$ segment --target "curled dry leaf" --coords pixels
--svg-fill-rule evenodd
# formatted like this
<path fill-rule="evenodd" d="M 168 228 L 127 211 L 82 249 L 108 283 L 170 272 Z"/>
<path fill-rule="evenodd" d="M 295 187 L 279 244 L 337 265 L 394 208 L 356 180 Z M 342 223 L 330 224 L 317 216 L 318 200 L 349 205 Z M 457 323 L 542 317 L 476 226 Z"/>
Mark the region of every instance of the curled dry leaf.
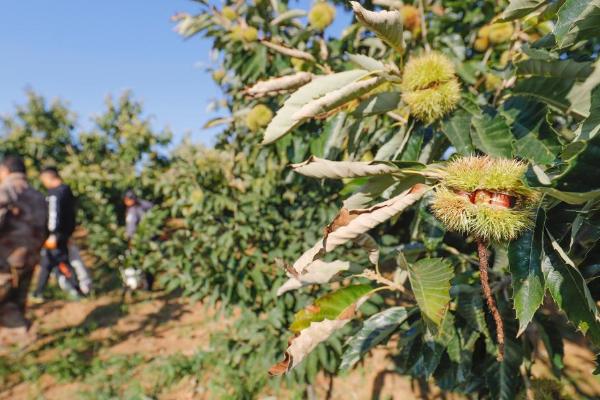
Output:
<path fill-rule="evenodd" d="M 303 17 L 307 14 L 305 10 L 299 9 L 293 9 L 285 12 L 279 15 L 275 18 L 271 20 L 270 24 L 271 26 L 275 26 L 280 24 L 284 22 L 290 21 L 296 18 Z"/>
<path fill-rule="evenodd" d="M 327 262 L 320 260 L 315 260 L 306 267 L 302 273 L 299 273 L 290 267 L 287 274 L 289 278 L 284 284 L 280 286 L 277 292 L 277 296 L 280 296 L 286 292 L 298 289 L 305 286 L 313 284 L 321 284 L 331 282 L 337 280 L 341 272 L 345 271 L 354 270 L 358 273 L 360 268 L 352 266 L 350 262 L 337 260 L 332 262 Z"/>
<path fill-rule="evenodd" d="M 404 47 L 403 32 L 403 21 L 401 13 L 398 10 L 373 12 L 365 9 L 357 1 L 351 1 L 351 5 L 358 20 L 366 27 L 375 33 L 381 40 L 385 42 L 398 52 L 402 52 Z"/>
<path fill-rule="evenodd" d="M 303 122 L 303 120 L 296 120 L 291 117 L 305 105 L 312 101 L 321 97 L 332 91 L 339 89 L 357 80 L 364 78 L 369 72 L 365 70 L 351 70 L 333 74 L 317 76 L 310 82 L 300 88 L 291 95 L 285 102 L 282 108 L 279 109 L 274 117 L 269 124 L 264 134 L 263 144 L 272 143 L 288 133 Z"/>
<path fill-rule="evenodd" d="M 297 335 L 291 339 L 283 360 L 271 367 L 269 371 L 269 375 L 280 375 L 289 371 L 299 364 L 317 345 L 326 340 L 336 331 L 345 325 L 356 316 L 356 311 L 368 298 L 373 288 L 369 285 L 354 285 L 343 288 L 319 298 L 315 303 L 300 311 L 296 314 L 290 330 Z"/>
<path fill-rule="evenodd" d="M 319 38 L 319 56 L 321 60 L 322 61 L 326 61 L 329 57 L 329 51 L 326 42 L 321 38 Z"/>
<path fill-rule="evenodd" d="M 360 68 L 369 71 L 369 72 L 382 71 L 385 69 L 385 65 L 380 61 L 371 57 L 365 55 L 359 54 L 347 54 L 349 60 Z"/>
<path fill-rule="evenodd" d="M 331 92 L 306 104 L 291 116 L 293 120 L 301 120 L 316 117 L 321 114 L 326 113 L 343 105 L 350 101 L 359 97 L 372 90 L 383 83 L 385 80 L 379 76 L 367 79 L 353 82 L 345 86 Z"/>
<path fill-rule="evenodd" d="M 374 238 L 370 235 L 365 233 L 354 239 L 354 243 L 355 243 L 362 248 L 368 252 L 369 261 L 374 265 L 378 265 L 380 252 L 379 247 L 377 243 Z"/>
<path fill-rule="evenodd" d="M 316 61 L 314 57 L 310 54 L 306 52 L 297 49 L 291 48 L 264 40 L 260 42 L 267 47 L 281 54 L 292 57 L 300 59 L 307 61 L 314 62 Z"/>
<path fill-rule="evenodd" d="M 318 242 L 299 257 L 293 265 L 293 269 L 301 273 L 311 263 L 315 260 L 322 257 L 326 253 L 349 241 L 355 240 L 379 224 L 388 220 L 401 212 L 419 200 L 430 187 L 423 184 L 417 184 L 410 189 L 386 201 L 367 209 L 351 210 L 342 211 L 334 220 L 327 229 L 327 233 L 326 237 Z"/>
<path fill-rule="evenodd" d="M 296 89 L 306 84 L 312 80 L 313 76 L 311 73 L 305 72 L 300 72 L 295 74 L 286 76 L 279 77 L 259 82 L 246 90 L 247 94 L 254 97 L 261 97 L 270 94 L 279 94 L 279 93 Z"/>
<path fill-rule="evenodd" d="M 304 330 L 297 336 L 290 340 L 289 346 L 284 355 L 284 360 L 272 366 L 269 370 L 269 375 L 276 376 L 284 374 L 288 372 L 300 363 L 317 345 L 326 340 L 336 331 L 340 329 L 348 323 L 351 319 L 344 319 L 340 320 L 325 320 L 320 322 L 312 323 L 310 327 Z"/>
<path fill-rule="evenodd" d="M 381 223 L 386 221 L 398 214 L 413 204 L 420 199 L 429 187 L 423 184 L 419 184 L 410 189 L 386 201 L 376 205 L 368 209 L 356 210 L 350 210 L 348 215 L 358 215 L 346 225 L 340 227 L 328 235 L 323 244 L 323 251 L 326 253 L 351 240 L 355 239 Z"/>
<path fill-rule="evenodd" d="M 353 161 L 332 161 L 312 156 L 302 163 L 292 164 L 291 167 L 294 171 L 302 175 L 315 178 L 323 178 L 338 179 L 362 177 L 368 176 L 390 174 L 399 169 L 391 165 L 380 163 Z"/>
<path fill-rule="evenodd" d="M 286 292 L 313 284 L 320 284 L 333 282 L 339 280 L 341 272 L 360 273 L 365 269 L 358 265 L 351 264 L 350 262 L 337 260 L 332 262 L 327 262 L 317 259 L 308 264 L 302 271 L 296 271 L 292 266 L 285 264 L 286 271 L 289 279 L 284 284 L 280 286 L 277 292 L 277 296 L 280 296 Z M 368 252 L 369 261 L 375 265 L 378 263 L 380 254 L 379 247 L 373 237 L 367 234 L 363 234 L 354 240 L 356 244 Z"/>
<path fill-rule="evenodd" d="M 326 227 L 324 229 L 324 238 L 326 239 L 328 235 L 336 230 L 340 227 L 348 225 L 348 224 L 359 215 L 356 212 L 351 214 L 349 210 L 343 207 L 339 212 L 334 218 L 332 222 Z"/>

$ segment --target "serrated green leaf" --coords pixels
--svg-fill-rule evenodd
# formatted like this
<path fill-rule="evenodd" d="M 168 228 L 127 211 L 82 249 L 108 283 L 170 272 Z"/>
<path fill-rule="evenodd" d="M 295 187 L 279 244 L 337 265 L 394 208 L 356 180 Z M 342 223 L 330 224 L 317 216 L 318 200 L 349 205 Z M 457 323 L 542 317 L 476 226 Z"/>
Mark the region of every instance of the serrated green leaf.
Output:
<path fill-rule="evenodd" d="M 351 70 L 335 74 L 327 75 L 316 78 L 311 82 L 303 86 L 295 92 L 288 98 L 267 127 L 264 135 L 263 144 L 272 143 L 280 138 L 302 123 L 303 119 L 297 120 L 292 116 L 305 105 L 314 100 L 322 97 L 331 92 L 344 87 L 349 84 L 366 76 L 369 72 L 365 70 Z"/>
<path fill-rule="evenodd" d="M 388 338 L 400 325 L 406 321 L 409 315 L 404 307 L 392 307 L 372 316 L 364 322 L 362 327 L 348 342 L 348 346 L 342 357 L 340 369 L 347 369 L 351 367 L 367 352 Z"/>
<path fill-rule="evenodd" d="M 561 48 L 569 46 L 575 43 L 576 41 L 598 36 L 598 26 L 600 26 L 600 0 L 568 0 L 559 8 L 557 15 L 558 19 L 553 31 L 554 36 L 558 47 Z"/>
<path fill-rule="evenodd" d="M 577 116 L 585 118 L 589 117 L 591 114 L 591 96 L 594 89 L 600 85 L 600 61 L 597 60 L 594 64 L 594 72 L 583 82 L 576 82 L 568 94 L 567 99 L 571 104 L 569 112 Z"/>
<path fill-rule="evenodd" d="M 596 190 L 600 190 L 600 135 L 598 135 L 587 141 L 581 142 L 575 153 L 567 160 L 568 166 L 562 173 L 553 179 L 553 186 L 558 190 L 566 192 L 591 192 Z"/>
<path fill-rule="evenodd" d="M 289 329 L 294 333 L 298 333 L 304 329 L 309 327 L 311 323 L 326 320 L 337 320 L 348 308 L 353 306 L 359 299 L 368 293 L 373 289 L 370 285 L 353 285 L 338 290 L 334 292 L 325 295 L 317 300 L 310 306 L 301 310 L 295 314 L 294 319 Z"/>
<path fill-rule="evenodd" d="M 454 275 L 454 270 L 449 262 L 440 258 L 426 258 L 409 265 L 409 278 L 414 295 L 424 317 L 435 325 L 440 326 L 447 311 L 447 307 L 450 301 L 450 281 Z"/>
<path fill-rule="evenodd" d="M 472 127 L 470 132 L 473 143 L 477 148 L 489 155 L 497 157 L 511 158 L 512 154 L 512 142 L 513 138 L 509 128 L 504 118 L 499 114 L 493 117 L 485 114 L 484 115 L 473 117 L 471 121 Z"/>
<path fill-rule="evenodd" d="M 348 54 L 349 60 L 361 69 L 363 69 L 371 72 L 376 71 L 383 71 L 385 67 L 384 64 L 380 61 L 368 56 L 360 54 Z"/>
<path fill-rule="evenodd" d="M 423 144 L 425 137 L 425 129 L 416 129 L 409 137 L 405 147 L 402 152 L 400 159 L 403 161 L 417 161 L 421 152 Z"/>
<path fill-rule="evenodd" d="M 548 0 L 511 0 L 509 4 L 506 8 L 502 14 L 501 19 L 503 21 L 508 21 L 524 17 L 525 16 L 536 10 L 545 4 Z"/>
<path fill-rule="evenodd" d="M 548 290 L 557 305 L 564 311 L 568 318 L 576 327 L 590 338 L 593 343 L 600 346 L 600 324 L 598 321 L 598 311 L 595 303 L 583 278 L 578 270 L 573 266 L 567 265 L 563 259 L 556 252 L 549 243 L 544 243 L 544 255 L 541 266 L 545 279 Z M 548 242 L 552 241 L 548 238 Z"/>
<path fill-rule="evenodd" d="M 600 85 L 592 91 L 591 97 L 590 114 L 588 118 L 584 121 L 581 127 L 581 131 L 577 139 L 580 140 L 587 140 L 597 135 L 600 130 Z"/>
<path fill-rule="evenodd" d="M 513 341 L 509 339 L 506 342 L 504 360 L 501 362 L 493 362 L 486 372 L 486 380 L 491 393 L 491 398 L 499 400 L 514 400 L 517 396 L 517 392 L 519 388 L 520 381 L 519 379 L 520 373 L 519 369 L 522 361 L 522 349 Z"/>
<path fill-rule="evenodd" d="M 537 188 L 540 192 L 545 193 L 569 204 L 582 204 L 588 201 L 594 200 L 600 197 L 600 190 L 579 193 L 575 192 L 565 192 L 552 188 L 543 188 Z"/>
<path fill-rule="evenodd" d="M 559 327 L 549 318 L 547 316 L 541 315 L 536 318 L 540 338 L 545 347 L 554 372 L 556 376 L 560 376 L 560 373 L 564 366 L 563 360 L 564 354 L 564 348 L 562 338 Z"/>
<path fill-rule="evenodd" d="M 454 113 L 451 118 L 444 121 L 442 125 L 442 131 L 448 138 L 458 153 L 466 156 L 474 153 L 474 148 L 472 142 L 470 133 L 471 121 L 471 115 L 465 111 L 461 110 Z"/>
<path fill-rule="evenodd" d="M 533 97 L 545 102 L 545 103 L 562 111 L 567 111 L 571 105 L 567 97 L 574 85 L 574 81 L 560 78 L 530 77 L 530 78 L 519 80 L 513 89 L 513 94 Z"/>
<path fill-rule="evenodd" d="M 555 60 L 553 61 L 537 59 L 527 59 L 516 64 L 517 71 L 517 75 L 547 77 L 574 80 L 585 80 L 593 71 L 592 62 L 577 62 L 571 59 L 563 60 Z"/>
<path fill-rule="evenodd" d="M 480 291 L 475 292 L 477 293 L 470 293 L 460 292 L 457 298 L 457 314 L 464 318 L 471 328 L 479 332 L 483 333 L 486 337 L 490 336 L 486 321 L 483 303 Z"/>
<path fill-rule="evenodd" d="M 542 246 L 546 215 L 543 209 L 539 207 L 536 212 L 536 224 L 534 230 L 525 232 L 516 240 L 512 241 L 509 245 L 509 265 L 512 281 L 514 304 L 517 318 L 519 322 L 519 328 L 517 336 L 521 335 L 533 318 L 535 313 L 542 303 L 545 291 L 545 285 L 544 276 L 541 269 L 541 263 L 543 251 Z"/>
<path fill-rule="evenodd" d="M 555 160 L 556 156 L 543 142 L 539 140 L 533 132 L 530 133 L 514 142 L 514 155 L 524 159 L 529 160 L 537 164 L 550 164 Z"/>
<path fill-rule="evenodd" d="M 361 102 L 352 115 L 357 118 L 381 114 L 397 109 L 401 100 L 401 96 L 399 92 L 385 92 L 376 94 Z"/>

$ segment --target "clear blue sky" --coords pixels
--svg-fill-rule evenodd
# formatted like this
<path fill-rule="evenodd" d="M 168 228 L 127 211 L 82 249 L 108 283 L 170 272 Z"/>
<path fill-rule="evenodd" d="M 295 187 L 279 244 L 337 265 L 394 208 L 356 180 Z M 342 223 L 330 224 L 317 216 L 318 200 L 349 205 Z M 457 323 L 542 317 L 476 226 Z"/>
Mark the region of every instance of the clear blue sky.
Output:
<path fill-rule="evenodd" d="M 90 127 L 90 117 L 104 109 L 103 100 L 110 94 L 117 96 L 126 89 L 131 89 L 136 97 L 143 102 L 147 114 L 153 116 L 155 128 L 170 126 L 178 140 L 188 131 L 195 141 L 211 144 L 216 130 L 201 130 L 202 125 L 214 115 L 206 110 L 209 100 L 220 97 L 219 90 L 203 67 L 209 66 L 210 43 L 197 37 L 185 41 L 174 32 L 170 16 L 179 11 L 197 12 L 199 8 L 197 4 L 189 0 L 14 0 L 3 2 L 0 14 L 0 114 L 12 113 L 15 104 L 25 102 L 25 88 L 29 87 L 49 98 L 62 98 L 77 113 L 79 126 L 85 128 Z M 345 16 L 336 21 L 340 26 L 349 19 Z M 305 9 L 312 2 L 302 0 L 303 5 Z"/>

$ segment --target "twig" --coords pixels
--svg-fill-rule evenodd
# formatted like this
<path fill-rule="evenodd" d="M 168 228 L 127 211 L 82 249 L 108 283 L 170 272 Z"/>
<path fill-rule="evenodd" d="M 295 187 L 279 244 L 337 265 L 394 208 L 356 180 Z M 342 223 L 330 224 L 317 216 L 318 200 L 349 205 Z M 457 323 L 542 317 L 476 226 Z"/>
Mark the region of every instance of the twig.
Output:
<path fill-rule="evenodd" d="M 480 239 L 477 239 L 477 246 L 479 259 L 480 279 L 485 299 L 495 322 L 496 326 L 496 333 L 498 344 L 498 361 L 502 362 L 504 358 L 504 328 L 502 319 L 497 307 L 489 284 L 488 269 L 488 253 L 486 243 Z"/>
<path fill-rule="evenodd" d="M 443 243 L 441 245 L 441 249 L 465 261 L 474 265 L 479 265 L 477 260 L 470 256 L 464 254 L 455 248 L 450 246 Z"/>
<path fill-rule="evenodd" d="M 385 287 L 389 288 L 393 290 L 399 291 L 406 294 L 406 289 L 402 286 L 386 278 L 372 270 L 367 269 L 361 274 L 356 276 L 366 278 L 377 282 L 378 283 L 385 285 Z"/>
<path fill-rule="evenodd" d="M 419 7 L 421 23 L 421 32 L 422 38 L 424 42 L 424 46 L 427 53 L 431 52 L 431 47 L 428 41 L 427 36 L 427 29 L 425 19 L 425 10 L 423 2 L 423 0 L 419 0 Z"/>

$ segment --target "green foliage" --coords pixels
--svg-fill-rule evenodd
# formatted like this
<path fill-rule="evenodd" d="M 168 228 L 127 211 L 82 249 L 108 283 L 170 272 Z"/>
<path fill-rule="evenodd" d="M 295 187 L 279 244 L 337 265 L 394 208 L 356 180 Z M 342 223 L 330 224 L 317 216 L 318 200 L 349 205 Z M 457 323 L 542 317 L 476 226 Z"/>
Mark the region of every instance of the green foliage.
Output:
<path fill-rule="evenodd" d="M 339 318 L 362 297 L 368 293 L 373 289 L 368 285 L 353 285 L 338 290 L 332 293 L 326 295 L 318 299 L 310 306 L 297 312 L 290 327 L 291 332 L 298 333 L 315 322 L 320 322 L 324 320 L 334 320 Z"/>
<path fill-rule="evenodd" d="M 533 318 L 535 313 L 542 303 L 545 291 L 545 282 L 541 267 L 542 257 L 542 241 L 544 233 L 545 221 L 545 211 L 538 207 L 535 227 L 533 230 L 526 232 L 518 239 L 510 243 L 509 250 L 509 263 L 512 281 L 514 304 L 517 317 L 519 324 L 519 335 L 525 330 Z"/>
<path fill-rule="evenodd" d="M 322 34 L 320 26 L 305 27 L 299 17 L 305 14 L 282 3 L 264 2 L 227 4 L 221 13 L 202 3 L 198 15 L 179 14 L 177 30 L 184 36 L 204 35 L 219 53 L 220 115 L 210 125 L 225 124 L 212 149 L 184 142 L 166 158 L 156 152 L 170 141 L 168 132 L 154 132 L 138 103 L 127 95 L 109 104 L 90 132 L 73 132 L 74 119 L 60 102 L 49 106 L 38 96 L 30 94 L 28 104 L 3 121 L 2 150 L 25 154 L 34 176 L 41 160 L 56 163 L 81 199 L 81 219 L 87 231 L 89 247 L 105 266 L 132 265 L 156 273 L 161 287 L 222 308 L 222 313 L 237 316 L 229 330 L 211 338 L 211 349 L 192 358 L 176 357 L 157 367 L 163 377 L 157 385 L 171 385 L 178 376 L 209 366 L 216 373 L 210 389 L 219 398 L 252 398 L 281 384 L 265 375 L 290 340 L 287 325 L 300 334 L 292 340 L 287 354 L 302 354 L 278 372 L 289 374 L 288 385 L 298 392 L 321 371 L 336 373 L 341 363 L 349 368 L 374 347 L 396 334 L 397 347 L 390 351 L 395 371 L 470 397 L 515 399 L 525 386 L 524 374 L 535 361 L 528 327 L 535 326 L 551 359 L 553 373 L 561 374 L 563 320 L 541 302 L 547 293 L 575 328 L 590 338 L 593 349 L 600 345 L 598 314 L 593 290 L 600 236 L 598 232 L 598 99 L 597 24 L 599 8 L 596 1 L 569 0 L 562 2 L 482 0 L 475 7 L 464 1 L 415 3 L 420 29 L 403 30 L 403 18 L 392 2 L 374 11 L 371 3 L 351 3 L 355 18 L 340 37 Z M 530 201 L 545 193 L 532 232 L 523 214 L 485 204 L 487 214 L 475 213 L 467 218 L 493 220 L 485 237 L 498 239 L 491 252 L 490 284 L 506 329 L 506 358 L 498 363 L 494 325 L 482 297 L 471 234 L 481 237 L 481 231 L 450 232 L 432 215 L 431 190 L 439 195 L 444 168 L 455 155 L 477 154 L 519 161 L 518 192 Z M 430 92 L 451 81 L 458 101 L 427 119 L 407 96 L 403 78 L 409 60 L 427 54 L 443 54 L 457 71 L 417 89 Z M 140 228 L 126 257 L 122 229 L 121 192 L 130 185 L 157 203 Z M 85 358 L 86 343 L 70 343 L 66 361 L 47 366 L 57 377 L 91 379 L 95 365 Z M 145 389 L 127 383 L 136 364 L 115 359 L 112 376 L 95 393 L 100 398 L 140 395 Z M 355 266 L 317 285 L 298 285 L 299 291 L 276 294 L 284 283 L 315 271 L 314 266 L 333 260 Z M 358 299 L 375 289 L 383 299 L 370 302 L 363 325 L 349 322 L 364 315 L 352 308 Z M 273 118 L 248 121 L 256 108 L 276 112 Z M 26 373 L 34 379 L 43 371 L 34 364 Z M 11 366 L 1 366 L 3 377 L 12 375 Z M 537 27 L 544 22 L 554 26 L 545 33 Z M 289 78 L 301 71 L 300 84 Z M 427 95 L 419 104 L 433 104 Z M 470 189 L 483 189 L 479 180 Z M 73 371 L 72 363 L 86 366 Z M 344 350 L 344 337 L 352 337 Z M 526 168 L 526 185 L 520 178 Z"/>
<path fill-rule="evenodd" d="M 434 324 L 439 326 L 444 318 L 447 311 L 447 307 L 450 300 L 450 281 L 453 276 L 452 266 L 448 262 L 438 258 L 439 259 L 422 259 L 412 265 L 408 268 L 411 286 L 422 314 L 426 319 Z"/>
<path fill-rule="evenodd" d="M 591 293 L 579 270 L 594 262 L 592 249 L 597 249 L 599 236 L 593 229 L 586 229 L 586 239 L 577 235 L 598 195 L 596 88 L 600 82 L 594 55 L 599 41 L 590 30 L 597 18 L 596 2 L 550 2 L 513 0 L 508 7 L 502 2 L 484 1 L 471 8 L 463 2 L 444 2 L 442 10 L 424 1 L 421 30 L 402 31 L 402 15 L 391 2 L 377 10 L 352 2 L 355 19 L 340 38 L 323 39 L 287 21 L 267 27 L 266 23 L 285 11 L 266 5 L 239 11 L 277 45 L 265 44 L 269 67 L 220 39 L 226 24 L 215 21 L 200 29 L 215 40 L 215 48 L 222 51 L 225 67 L 249 87 L 256 76 L 266 80 L 291 73 L 290 64 L 316 75 L 302 87 L 260 92 L 278 112 L 263 134 L 263 143 L 275 152 L 290 144 L 307 143 L 313 156 L 293 166 L 294 172 L 320 179 L 352 178 L 340 193 L 346 198 L 343 207 L 327 226 L 322 237 L 295 252 L 296 261 L 287 268 L 288 277 L 300 282 L 314 272 L 312 266 L 335 257 L 340 263 L 354 255 L 343 244 L 363 246 L 371 255 L 362 272 L 341 282 L 342 287 L 352 288 L 358 278 L 372 280 L 387 301 L 351 340 L 343 364 L 345 368 L 394 333 L 399 333 L 398 350 L 393 353 L 397 371 L 426 379 L 433 376 L 442 389 L 491 398 L 515 398 L 523 388 L 522 363 L 535 362 L 526 329 L 534 323 L 543 329 L 555 373 L 560 373 L 562 349 L 558 339 L 551 342 L 546 317 L 539 311 L 547 292 L 573 324 L 595 343 L 599 324 Z M 495 242 L 492 254 L 491 287 L 505 325 L 506 351 L 503 362 L 496 361 L 495 329 L 479 294 L 478 271 L 473 265 L 473 246 L 461 236 Z M 447 160 L 454 155 L 486 155 L 502 160 L 496 170 L 482 173 L 472 166 L 456 174 L 462 180 L 477 176 L 465 194 L 452 191 L 452 198 L 436 209 L 428 189 L 442 196 Z M 317 352 L 315 344 L 349 331 L 332 313 L 310 327 L 305 323 L 288 348 L 280 373 L 303 367 L 290 356 L 299 355 L 299 347 Z M 412 91 L 434 91 L 457 77 L 460 81 L 461 101 L 428 118 L 408 94 Z M 447 68 L 420 68 L 410 77 L 411 61 L 441 53 Z M 232 104 L 231 115 L 235 121 L 237 109 L 251 106 L 254 100 L 233 89 L 234 83 L 225 91 Z M 404 330 L 392 321 L 374 322 L 397 308 L 422 311 L 403 322 Z M 417 161 L 427 166 L 410 173 L 384 168 L 400 161 Z M 478 229 L 457 229 L 459 234 L 448 231 L 431 216 L 431 205 L 442 222 L 455 215 L 453 226 L 474 226 Z M 397 208 L 388 208 L 412 187 L 414 198 Z M 345 289 L 329 288 L 330 278 L 317 282 L 333 295 Z M 314 147 L 316 134 L 335 152 Z M 530 232 L 530 211 L 537 207 L 535 226 Z M 304 303 L 308 290 L 299 288 L 296 299 Z M 368 233 L 376 239 L 358 243 L 357 237 Z M 254 64 L 252 71 L 239 69 L 242 62 Z M 284 180 L 296 188 L 294 178 L 287 175 Z M 264 169 L 264 176 L 271 176 L 276 167 Z M 281 249 L 269 252 L 272 259 L 281 255 Z M 510 241 L 508 261 L 503 250 Z M 333 189 L 335 182 L 325 181 L 324 186 Z M 277 304 L 288 303 L 287 293 Z M 308 308 L 297 315 L 313 314 Z M 306 229 L 295 231 L 303 238 Z M 256 43 L 256 55 L 263 48 Z M 544 192 L 544 202 L 536 204 Z M 321 202 L 329 210 L 332 204 Z"/>
<path fill-rule="evenodd" d="M 404 307 L 391 307 L 372 316 L 366 320 L 360 330 L 349 340 L 347 350 L 344 352 L 340 369 L 346 369 L 352 367 L 355 363 L 359 361 L 360 357 L 389 337 L 398 327 L 406 321 L 409 315 Z"/>
<path fill-rule="evenodd" d="M 115 102 L 112 98 L 107 100 L 105 112 L 95 119 L 95 127 L 89 132 L 74 132 L 72 115 L 61 103 L 56 102 L 49 106 L 41 96 L 30 91 L 26 105 L 18 106 L 15 115 L 4 118 L 0 139 L 5 153 L 16 153 L 24 158 L 29 168 L 28 172 L 33 184 L 39 186 L 38 173 L 40 166 L 53 165 L 58 167 L 62 176 L 71 187 L 78 199 L 79 220 L 87 235 L 86 246 L 104 266 L 117 267 L 117 257 L 125 251 L 126 245 L 121 227 L 124 211 L 122 204 L 122 194 L 128 187 L 136 188 L 142 196 L 146 186 L 159 176 L 165 160 L 158 156 L 156 150 L 170 142 L 170 132 L 154 132 L 148 118 L 144 118 L 141 104 L 133 99 L 129 93 L 124 94 Z M 145 167 L 141 174 L 136 170 L 141 164 Z"/>

